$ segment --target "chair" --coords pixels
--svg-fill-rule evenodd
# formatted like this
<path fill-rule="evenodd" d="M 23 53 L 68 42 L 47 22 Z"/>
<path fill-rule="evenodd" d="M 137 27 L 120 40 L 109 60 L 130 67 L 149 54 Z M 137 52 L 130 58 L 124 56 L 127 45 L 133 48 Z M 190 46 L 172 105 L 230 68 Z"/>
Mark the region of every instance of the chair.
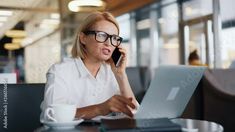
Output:
<path fill-rule="evenodd" d="M 199 83 L 195 91 L 190 99 L 190 100 L 187 105 L 181 117 L 182 118 L 196 119 L 201 120 L 203 119 L 203 95 L 202 91 L 203 87 L 203 82 L 204 76 Z"/>
<path fill-rule="evenodd" d="M 151 80 L 151 73 L 149 68 L 147 67 L 139 67 L 140 69 L 141 83 L 142 81 L 143 87 L 145 91 L 149 88 Z"/>
<path fill-rule="evenodd" d="M 141 102 L 147 88 L 149 84 L 150 80 L 150 75 L 149 71 L 147 67 L 128 67 L 127 66 L 126 71 L 128 78 L 130 84 L 134 94 L 136 98 L 139 103 Z"/>
<path fill-rule="evenodd" d="M 235 131 L 235 127 L 233 125 L 235 121 L 235 83 L 234 79 L 235 75 L 235 70 L 233 69 L 225 69 L 227 70 L 219 69 L 213 69 L 215 70 L 210 70 L 205 73 L 205 78 L 203 81 L 204 89 L 203 87 L 204 109 L 204 118 L 205 120 L 217 122 L 223 126 L 225 131 L 230 132 Z"/>
<path fill-rule="evenodd" d="M 4 102 L 6 102 L 7 109 L 3 109 L 2 110 L 3 106 L 1 106 L 1 117 L 0 115 L 1 121 L 3 121 L 3 113 L 7 111 L 7 123 L 8 131 L 13 132 L 30 132 L 41 126 L 39 119 L 41 111 L 40 109 L 40 105 L 43 99 L 44 95 L 44 85 L 46 84 L 8 84 L 4 85 L 0 84 L 0 91 L 1 89 L 0 95 L 1 99 L 0 100 L 1 105 L 4 105 Z M 3 100 L 4 95 L 6 97 L 7 94 L 7 100 Z M 4 127 L 1 127 L 0 132 L 1 130 Z"/>

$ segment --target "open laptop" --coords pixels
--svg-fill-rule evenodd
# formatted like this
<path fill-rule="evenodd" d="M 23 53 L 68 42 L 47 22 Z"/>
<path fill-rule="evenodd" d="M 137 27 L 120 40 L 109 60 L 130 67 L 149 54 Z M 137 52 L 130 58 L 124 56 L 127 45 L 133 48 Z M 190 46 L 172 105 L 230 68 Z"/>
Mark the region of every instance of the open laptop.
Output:
<path fill-rule="evenodd" d="M 181 65 L 177 66 L 160 66 L 159 68 L 155 69 L 155 75 L 151 82 L 150 86 L 147 91 L 136 114 L 135 113 L 134 118 L 139 119 L 158 118 L 164 117 L 171 118 L 176 118 L 180 116 L 183 112 L 185 108 L 196 88 L 198 84 L 201 79 L 206 68 L 205 67 L 193 66 L 186 66 Z"/>
<path fill-rule="evenodd" d="M 159 118 L 164 117 L 171 118 L 175 118 L 180 117 L 196 88 L 198 84 L 202 77 L 206 67 L 196 66 L 173 65 L 171 66 L 161 66 L 155 70 L 155 75 L 151 82 L 150 86 L 147 91 L 139 107 L 137 112 L 134 114 L 134 118 L 137 119 Z M 113 116 L 99 117 L 93 120 L 97 121 L 101 119 L 119 119 L 127 116 L 123 114 L 119 114 L 117 116 Z"/>

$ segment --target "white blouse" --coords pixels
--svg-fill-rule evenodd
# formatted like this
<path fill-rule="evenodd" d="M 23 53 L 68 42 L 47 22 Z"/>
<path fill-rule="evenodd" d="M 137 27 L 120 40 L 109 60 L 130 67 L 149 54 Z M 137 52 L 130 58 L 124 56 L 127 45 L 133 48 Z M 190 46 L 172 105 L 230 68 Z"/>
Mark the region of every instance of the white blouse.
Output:
<path fill-rule="evenodd" d="M 116 94 L 120 94 L 119 86 L 115 77 L 111 69 L 110 65 L 103 63 L 100 68 L 98 72 L 96 77 L 92 76 L 91 74 L 85 66 L 83 62 L 80 58 L 71 58 L 64 61 L 60 63 L 52 65 L 47 74 L 47 82 L 45 87 L 44 100 L 41 105 L 42 113 L 49 106 L 52 104 L 75 104 L 79 108 L 87 106 L 101 103 L 105 101 L 111 97 Z"/>

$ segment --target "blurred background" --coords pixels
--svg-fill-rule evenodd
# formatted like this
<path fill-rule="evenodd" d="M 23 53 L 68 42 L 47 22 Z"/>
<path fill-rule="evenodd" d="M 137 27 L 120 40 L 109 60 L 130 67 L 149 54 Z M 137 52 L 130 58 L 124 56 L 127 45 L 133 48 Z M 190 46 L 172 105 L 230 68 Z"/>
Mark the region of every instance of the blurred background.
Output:
<path fill-rule="evenodd" d="M 96 10 L 103 11 L 109 11 L 116 17 L 120 25 L 121 32 L 120 35 L 124 38 L 123 45 L 128 49 L 128 67 L 146 67 L 152 69 L 161 65 L 175 65 L 184 64 L 189 65 L 189 57 L 194 51 L 201 65 L 205 65 L 212 69 L 217 68 L 227 69 L 235 67 L 232 63 L 235 59 L 235 13 L 233 9 L 235 2 L 234 0 L 102 0 L 9 0 L 1 0 L 0 5 L 0 73 L 3 74 L 13 73 L 16 77 L 17 83 L 45 83 L 47 70 L 53 64 L 71 56 L 70 52 L 74 41 L 77 29 L 85 17 L 91 12 Z"/>

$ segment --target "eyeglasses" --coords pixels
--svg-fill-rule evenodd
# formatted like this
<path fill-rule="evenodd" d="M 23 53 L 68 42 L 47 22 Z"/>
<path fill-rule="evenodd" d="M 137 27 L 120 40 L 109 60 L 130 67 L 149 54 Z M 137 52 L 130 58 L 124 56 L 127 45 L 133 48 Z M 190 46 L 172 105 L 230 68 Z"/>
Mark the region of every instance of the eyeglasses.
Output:
<path fill-rule="evenodd" d="M 108 38 L 110 38 L 110 40 L 111 44 L 115 47 L 118 47 L 121 43 L 123 39 L 124 38 L 122 38 L 117 35 L 110 35 L 104 32 L 100 31 L 86 31 L 83 33 L 87 35 L 92 34 L 96 35 L 95 36 L 95 40 L 98 42 L 102 43 L 106 41 L 107 41 Z"/>

